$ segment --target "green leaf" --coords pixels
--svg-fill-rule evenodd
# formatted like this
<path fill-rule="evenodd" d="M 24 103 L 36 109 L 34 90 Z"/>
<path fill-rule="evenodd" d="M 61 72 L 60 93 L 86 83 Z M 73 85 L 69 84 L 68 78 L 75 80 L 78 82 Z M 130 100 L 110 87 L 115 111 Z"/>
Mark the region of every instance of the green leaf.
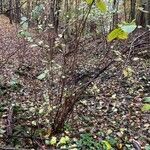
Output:
<path fill-rule="evenodd" d="M 137 26 L 136 26 L 135 22 L 128 23 L 124 22 L 124 23 L 118 25 L 118 28 L 114 29 L 113 31 L 108 34 L 107 38 L 108 42 L 110 42 L 115 39 L 117 39 L 115 38 L 119 39 L 123 40 L 128 38 L 128 34 L 132 32 L 136 29 Z"/>
<path fill-rule="evenodd" d="M 106 150 L 111 150 L 112 147 L 111 146 L 109 142 L 104 140 L 103 142 L 106 146 Z"/>
<path fill-rule="evenodd" d="M 105 13 L 107 11 L 107 7 L 105 2 L 102 0 L 97 0 L 96 3 L 97 6 L 99 10 L 103 13 Z"/>
<path fill-rule="evenodd" d="M 108 34 L 107 38 L 108 42 L 110 42 L 118 37 L 118 32 L 120 32 L 120 31 L 119 27 L 118 29 L 114 29 L 113 31 Z"/>
<path fill-rule="evenodd" d="M 57 138 L 53 136 L 50 141 L 50 143 L 51 145 L 55 145 L 57 142 Z"/>
<path fill-rule="evenodd" d="M 150 97 L 145 97 L 144 100 L 144 102 L 150 103 Z"/>
<path fill-rule="evenodd" d="M 128 33 L 127 33 L 123 31 L 121 32 L 120 33 L 117 38 L 120 39 L 122 39 L 123 40 L 128 38 Z"/>
<path fill-rule="evenodd" d="M 150 111 L 150 104 L 144 104 L 141 110 L 144 111 Z"/>
<path fill-rule="evenodd" d="M 107 41 L 110 42 L 115 39 L 117 38 L 118 39 L 122 39 L 123 40 L 128 38 L 128 33 L 124 32 L 121 28 L 117 28 L 113 30 L 113 31 L 109 33 L 107 37 Z"/>
<path fill-rule="evenodd" d="M 118 29 L 115 29 L 108 34 L 107 38 L 108 42 L 110 42 L 115 39 L 117 38 L 120 33 L 121 32 L 122 32 L 120 28 L 116 28 Z"/>
<path fill-rule="evenodd" d="M 66 137 L 61 137 L 61 138 L 58 144 L 67 144 L 69 141 L 70 140 L 68 136 L 64 136 Z"/>
<path fill-rule="evenodd" d="M 85 0 L 88 5 L 91 5 L 92 4 L 94 0 Z"/>
<path fill-rule="evenodd" d="M 136 28 L 137 27 L 135 23 L 133 24 L 134 23 L 130 24 L 126 24 L 121 26 L 120 28 L 125 32 L 129 34 L 129 33 L 133 32 Z"/>
<path fill-rule="evenodd" d="M 24 37 L 29 37 L 30 35 L 30 33 L 25 30 L 21 30 L 23 31 L 20 31 L 20 35 Z"/>

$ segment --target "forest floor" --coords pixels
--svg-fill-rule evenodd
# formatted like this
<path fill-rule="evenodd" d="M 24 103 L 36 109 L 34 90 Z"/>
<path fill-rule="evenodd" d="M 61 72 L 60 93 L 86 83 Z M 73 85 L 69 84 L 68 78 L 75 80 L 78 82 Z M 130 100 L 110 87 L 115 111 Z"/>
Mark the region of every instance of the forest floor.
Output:
<path fill-rule="evenodd" d="M 150 121 L 150 115 L 148 111 L 141 110 L 144 104 L 144 97 L 150 97 L 150 58 L 143 58 L 140 54 L 132 57 L 127 64 L 133 69 L 132 77 L 129 78 L 122 75 L 122 70 L 124 69 L 124 65 L 117 62 L 114 64 L 93 83 L 93 86 L 90 86 L 84 100 L 80 101 L 78 105 L 75 109 L 70 122 L 66 126 L 70 133 L 70 137 L 79 138 L 80 134 L 85 133 L 89 133 L 97 140 L 102 140 L 109 141 L 110 144 L 115 145 L 113 149 L 132 149 L 138 150 L 143 149 L 150 150 Z M 40 108 L 43 103 L 41 99 L 45 90 L 46 90 L 47 81 L 40 81 L 36 78 L 45 66 L 45 62 L 43 62 L 44 57 L 41 48 L 30 47 L 30 44 L 23 39 L 18 37 L 18 26 L 9 24 L 9 20 L 4 16 L 0 16 L 0 149 L 6 149 L 3 147 L 18 145 L 22 142 L 21 147 L 29 149 L 30 145 L 34 145 L 27 137 L 27 133 L 21 134 L 23 130 L 27 131 L 31 124 L 34 125 L 34 119 L 36 122 L 37 116 L 33 114 L 33 106 L 36 108 Z M 149 31 L 141 30 L 139 28 L 139 31 L 135 32 L 128 41 L 120 44 L 119 50 L 129 47 L 137 37 L 143 34 L 139 39 L 135 41 L 133 50 L 134 52 L 145 50 L 150 51 L 150 35 Z M 93 50 L 98 46 L 103 47 L 101 40 L 97 38 L 94 40 L 88 39 L 84 44 L 86 54 L 89 60 L 88 54 L 92 55 L 89 64 L 93 60 L 96 52 Z M 48 116 L 45 115 L 39 122 L 39 126 L 43 128 L 43 124 Z M 17 113 L 13 111 L 13 116 L 11 111 L 12 105 L 16 105 Z M 87 62 L 83 61 L 83 65 L 89 69 L 90 69 L 91 65 L 88 66 Z M 18 106 L 24 108 L 24 110 L 18 108 Z M 115 43 L 111 43 L 114 47 Z"/>

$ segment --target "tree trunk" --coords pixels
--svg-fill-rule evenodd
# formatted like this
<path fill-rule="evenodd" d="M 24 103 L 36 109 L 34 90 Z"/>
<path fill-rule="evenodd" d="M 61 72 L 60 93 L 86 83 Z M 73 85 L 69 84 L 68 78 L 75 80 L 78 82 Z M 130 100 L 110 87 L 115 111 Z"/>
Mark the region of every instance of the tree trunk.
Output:
<path fill-rule="evenodd" d="M 27 17 L 30 21 L 31 16 L 30 13 L 31 13 L 31 9 L 32 1 L 31 0 L 27 0 Z"/>
<path fill-rule="evenodd" d="M 140 0 L 140 6 L 141 6 L 143 10 L 139 10 L 137 16 L 137 24 L 142 26 L 145 27 L 148 25 L 150 25 L 150 0 Z"/>
<path fill-rule="evenodd" d="M 146 21 L 147 19 L 146 24 L 150 26 L 150 0 L 147 0 L 147 9 L 146 9 L 148 12 L 147 17 Z"/>
<path fill-rule="evenodd" d="M 59 20 L 59 13 L 60 5 L 61 1 L 59 0 L 53 0 L 53 2 L 51 2 L 51 6 L 50 19 L 53 24 L 56 34 L 58 32 Z"/>
<path fill-rule="evenodd" d="M 10 22 L 12 25 L 13 15 L 13 11 L 12 4 L 12 0 L 9 0 L 9 10 L 8 11 L 9 15 L 8 13 Z"/>
<path fill-rule="evenodd" d="M 113 3 L 113 10 L 115 10 L 114 14 L 113 15 L 113 28 L 116 28 L 118 23 L 118 14 L 117 10 L 118 12 L 118 7 L 119 1 L 118 0 L 114 0 Z"/>
<path fill-rule="evenodd" d="M 127 10 L 126 5 L 126 0 L 124 0 L 123 2 L 124 12 L 124 16 L 126 22 L 127 20 L 127 12 L 126 8 Z"/>
<path fill-rule="evenodd" d="M 136 4 L 136 0 L 131 0 L 131 6 L 130 15 L 130 19 L 129 20 L 131 21 L 135 19 L 135 12 Z"/>
<path fill-rule="evenodd" d="M 16 6 L 15 15 L 16 22 L 19 23 L 21 18 L 21 11 L 20 0 L 16 0 L 15 3 Z"/>
<path fill-rule="evenodd" d="M 3 0 L 0 0 L 0 14 L 3 13 Z"/>

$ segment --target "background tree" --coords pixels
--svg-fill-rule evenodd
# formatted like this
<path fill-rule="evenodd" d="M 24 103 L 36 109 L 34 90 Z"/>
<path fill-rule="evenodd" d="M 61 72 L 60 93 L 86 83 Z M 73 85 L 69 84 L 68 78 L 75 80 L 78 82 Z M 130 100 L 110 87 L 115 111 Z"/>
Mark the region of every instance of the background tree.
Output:
<path fill-rule="evenodd" d="M 9 0 L 9 10 L 7 10 L 10 22 L 12 25 L 13 19 L 13 5 L 12 0 Z"/>
<path fill-rule="evenodd" d="M 130 21 L 134 20 L 135 19 L 136 11 L 136 0 L 131 0 L 131 4 L 130 17 Z"/>
<path fill-rule="evenodd" d="M 0 14 L 3 13 L 3 0 L 0 0 Z"/>
<path fill-rule="evenodd" d="M 15 7 L 16 5 L 15 10 L 15 18 L 16 22 L 18 22 L 19 24 L 21 17 L 21 5 L 20 0 L 15 0 Z"/>
<path fill-rule="evenodd" d="M 145 27 L 148 25 L 150 25 L 150 18 L 149 20 L 150 16 L 150 8 L 149 10 L 150 6 L 150 0 L 140 0 L 139 2 L 139 6 L 140 6 L 137 13 L 137 24 L 142 26 Z"/>
<path fill-rule="evenodd" d="M 119 0 L 113 0 L 113 11 L 114 9 L 113 18 L 113 28 L 115 28 L 117 26 L 118 22 L 118 12 Z"/>

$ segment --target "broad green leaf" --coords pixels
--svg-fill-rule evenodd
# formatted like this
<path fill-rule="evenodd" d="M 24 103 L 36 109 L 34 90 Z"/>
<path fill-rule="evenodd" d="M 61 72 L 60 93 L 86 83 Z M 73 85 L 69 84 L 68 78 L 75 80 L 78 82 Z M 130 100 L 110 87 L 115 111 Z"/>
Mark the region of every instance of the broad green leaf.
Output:
<path fill-rule="evenodd" d="M 135 23 L 134 22 L 128 23 L 124 22 L 124 23 L 118 25 L 118 28 L 114 29 L 113 31 L 108 34 L 107 38 L 108 42 L 110 42 L 115 39 L 117 38 L 118 39 L 124 40 L 128 38 L 128 34 L 134 31 L 136 28 L 137 27 Z"/>
<path fill-rule="evenodd" d="M 150 103 L 150 97 L 145 97 L 144 100 L 144 102 Z"/>
<path fill-rule="evenodd" d="M 120 39 L 124 40 L 128 38 L 128 33 L 127 33 L 123 31 L 121 33 L 120 31 L 120 35 L 119 33 L 117 38 Z"/>
<path fill-rule="evenodd" d="M 88 5 L 91 5 L 92 4 L 94 0 L 85 0 Z"/>
<path fill-rule="evenodd" d="M 142 108 L 142 111 L 150 111 L 150 104 L 144 104 Z"/>
<path fill-rule="evenodd" d="M 66 137 L 61 137 L 60 142 L 59 140 L 59 144 L 64 144 L 68 143 L 70 139 L 69 138 L 68 136 L 64 136 Z"/>
<path fill-rule="evenodd" d="M 129 34 L 129 33 L 133 32 L 136 28 L 137 27 L 135 23 L 133 24 L 134 23 L 130 24 L 126 24 L 121 26 L 120 28 L 125 32 Z"/>
<path fill-rule="evenodd" d="M 66 140 L 65 137 L 61 137 L 60 142 L 58 143 L 62 144 L 66 144 Z"/>
<path fill-rule="evenodd" d="M 118 33 L 119 35 L 121 31 L 120 28 L 116 28 L 118 29 L 115 29 L 111 32 L 108 34 L 107 38 L 108 42 L 110 42 L 118 37 Z"/>
<path fill-rule="evenodd" d="M 99 10 L 103 13 L 105 13 L 107 11 L 107 7 L 105 2 L 102 0 L 97 0 L 96 3 L 97 6 Z"/>
<path fill-rule="evenodd" d="M 20 31 L 20 35 L 24 37 L 29 37 L 30 35 L 30 33 L 25 30 L 21 30 L 23 31 Z"/>
<path fill-rule="evenodd" d="M 116 28 L 118 29 L 115 29 L 111 32 L 109 33 L 107 37 L 107 41 L 110 42 L 115 39 L 117 38 L 118 39 L 124 40 L 128 38 L 128 33 L 124 32 L 121 28 Z"/>
<path fill-rule="evenodd" d="M 51 146 L 52 145 L 55 145 L 57 141 L 57 138 L 53 136 L 50 141 Z"/>
<path fill-rule="evenodd" d="M 106 146 L 106 150 L 111 150 L 112 147 L 111 146 L 109 142 L 104 140 L 103 142 Z"/>

